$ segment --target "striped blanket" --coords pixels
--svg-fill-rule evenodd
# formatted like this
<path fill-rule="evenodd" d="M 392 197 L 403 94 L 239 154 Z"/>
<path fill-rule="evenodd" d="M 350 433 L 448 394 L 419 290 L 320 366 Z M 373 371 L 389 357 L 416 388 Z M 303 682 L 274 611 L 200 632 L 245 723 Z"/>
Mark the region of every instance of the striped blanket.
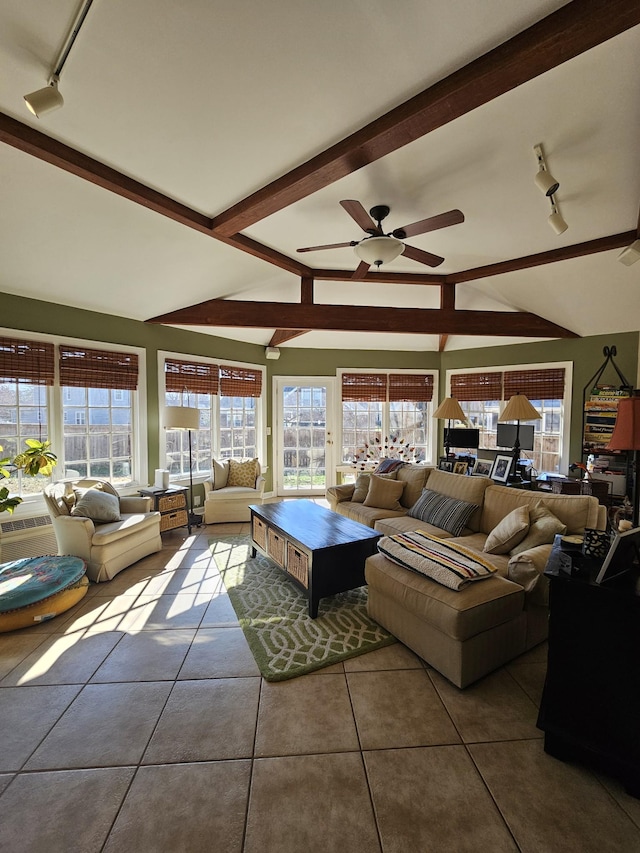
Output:
<path fill-rule="evenodd" d="M 490 577 L 496 572 L 496 568 L 481 556 L 460 544 L 441 539 L 425 532 L 418 531 L 412 533 L 400 534 L 378 540 L 378 550 L 391 561 L 427 577 L 451 589 L 458 591 L 470 582 Z"/>

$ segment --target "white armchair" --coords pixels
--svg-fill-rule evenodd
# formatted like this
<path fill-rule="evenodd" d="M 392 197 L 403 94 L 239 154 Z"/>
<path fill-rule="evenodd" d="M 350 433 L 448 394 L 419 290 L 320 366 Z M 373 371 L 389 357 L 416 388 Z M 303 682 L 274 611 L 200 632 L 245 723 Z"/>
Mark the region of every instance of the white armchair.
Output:
<path fill-rule="evenodd" d="M 263 503 L 265 480 L 261 473 L 261 469 L 257 459 L 241 461 L 236 459 L 225 459 L 220 462 L 213 460 L 213 479 L 204 483 L 205 496 L 204 511 L 205 523 L 209 524 L 225 522 L 242 522 L 250 520 L 250 505 Z"/>
<path fill-rule="evenodd" d="M 88 578 L 95 582 L 107 581 L 114 577 L 118 572 L 150 554 L 161 550 L 162 544 L 160 533 L 160 513 L 152 511 L 152 499 L 147 497 L 127 496 L 120 497 L 114 487 L 107 481 L 95 479 L 84 479 L 52 484 L 45 487 L 44 496 L 52 521 L 60 555 L 73 555 L 86 560 Z M 87 491 L 96 489 L 106 495 L 105 503 L 115 508 L 115 512 L 110 515 L 108 506 L 103 510 L 98 506 L 90 504 L 85 516 L 71 513 L 75 507 L 77 513 L 80 496 Z M 108 518 L 118 518 L 118 520 L 103 520 Z M 117 505 L 113 500 L 113 495 L 117 500 Z"/>

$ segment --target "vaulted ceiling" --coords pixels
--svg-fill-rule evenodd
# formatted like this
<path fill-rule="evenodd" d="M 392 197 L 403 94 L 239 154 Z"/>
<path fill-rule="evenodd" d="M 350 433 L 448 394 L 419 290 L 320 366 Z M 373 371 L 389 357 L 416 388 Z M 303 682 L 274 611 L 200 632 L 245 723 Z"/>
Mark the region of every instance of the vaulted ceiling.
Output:
<path fill-rule="evenodd" d="M 269 4 L 192 0 L 187 4 L 94 0 L 60 78 L 65 107 L 38 120 L 26 111 L 22 95 L 44 85 L 80 5 L 79 0 L 35 1 L 0 6 L 0 177 L 3 203 L 0 207 L 0 290 L 139 320 L 171 323 L 238 340 L 285 346 L 426 350 L 639 330 L 640 268 L 617 264 L 618 252 L 636 238 L 640 197 L 640 74 L 640 7 L 635 0 L 575 0 L 571 4 L 537 0 L 441 0 L 278 2 Z M 411 245 L 446 259 L 434 270 L 406 256 L 354 280 L 359 261 L 350 247 L 299 254 L 296 248 L 360 240 L 365 235 L 338 203 L 347 198 L 391 207 L 388 230 L 453 209 L 463 210 L 464 223 L 410 238 Z M 548 226 L 549 202 L 536 187 L 534 145 L 541 142 L 560 188 L 556 196 L 569 229 L 559 236 Z"/>

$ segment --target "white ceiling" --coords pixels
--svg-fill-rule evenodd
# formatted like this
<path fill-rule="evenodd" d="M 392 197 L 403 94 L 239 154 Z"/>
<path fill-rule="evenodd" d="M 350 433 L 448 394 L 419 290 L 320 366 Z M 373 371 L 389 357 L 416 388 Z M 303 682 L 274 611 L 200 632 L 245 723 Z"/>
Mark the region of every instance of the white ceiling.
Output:
<path fill-rule="evenodd" d="M 22 95 L 44 86 L 80 4 L 77 0 L 8 0 L 0 6 L 0 110 L 211 218 L 565 4 L 548 0 L 396 0 L 278 0 L 269 4 L 234 0 L 95 0 L 60 77 L 65 107 L 36 120 L 26 109 Z M 361 239 L 363 233 L 339 206 L 340 199 L 360 199 L 366 208 L 383 202 L 392 208 L 387 224 L 394 228 L 456 207 L 464 211 L 466 222 L 407 241 L 446 258 L 438 273 L 456 272 L 635 229 L 640 201 L 640 74 L 640 26 L 632 29 L 249 227 L 245 234 L 315 268 L 355 269 L 357 261 L 351 248 L 297 255 L 297 247 Z M 299 278 L 210 238 L 7 145 L 0 145 L 0 291 L 143 320 L 214 298 L 295 302 L 300 300 Z M 623 267 L 616 250 L 456 285 L 456 308 L 530 311 L 584 336 L 640 329 L 640 265 Z M 439 287 L 317 281 L 315 302 L 352 305 L 439 307 Z M 438 335 L 311 332 L 282 346 L 437 351 Z M 550 205 L 533 183 L 536 167 L 533 145 L 543 141 L 550 170 L 561 183 L 558 199 L 569 229 L 558 237 L 546 223 Z M 203 332 L 267 345 L 275 329 L 198 328 Z M 450 336 L 447 349 L 519 342 L 522 338 L 493 337 L 489 328 L 486 337 Z M 428 268 L 402 257 L 388 268 L 400 272 L 432 272 Z"/>

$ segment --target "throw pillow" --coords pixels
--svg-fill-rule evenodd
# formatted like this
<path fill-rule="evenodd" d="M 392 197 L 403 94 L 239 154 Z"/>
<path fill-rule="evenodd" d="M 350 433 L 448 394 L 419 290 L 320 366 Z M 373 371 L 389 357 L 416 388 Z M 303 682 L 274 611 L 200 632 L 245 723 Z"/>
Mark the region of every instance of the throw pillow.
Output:
<path fill-rule="evenodd" d="M 496 527 L 491 531 L 486 540 L 483 551 L 487 553 L 498 554 L 506 554 L 524 539 L 530 528 L 530 510 L 528 505 L 524 505 L 515 509 L 502 519 Z"/>
<path fill-rule="evenodd" d="M 255 459 L 243 462 L 239 462 L 233 459 L 229 459 L 229 473 L 227 481 L 227 486 L 237 486 L 251 488 L 255 488 L 257 472 L 258 461 L 256 457 Z"/>
<path fill-rule="evenodd" d="M 450 498 L 425 488 L 420 497 L 408 511 L 408 515 L 444 530 L 455 536 L 461 535 L 474 512 L 478 509 L 477 505 L 460 500 Z"/>
<path fill-rule="evenodd" d="M 396 511 L 403 511 L 403 508 L 399 502 L 399 499 L 402 494 L 404 487 L 404 483 L 372 474 L 370 478 L 369 489 L 363 505 L 382 509 Z"/>
<path fill-rule="evenodd" d="M 228 483 L 229 471 L 229 460 L 225 460 L 219 463 L 216 459 L 212 459 L 213 485 L 213 489 L 216 490 L 226 487 Z"/>
<path fill-rule="evenodd" d="M 369 488 L 371 473 L 362 473 L 357 477 L 353 494 L 350 501 L 354 502 L 363 503 L 367 496 Z M 387 474 L 377 475 L 387 479 L 396 479 L 396 471 Z"/>
<path fill-rule="evenodd" d="M 514 556 L 524 551 L 539 545 L 549 544 L 553 543 L 556 534 L 565 534 L 567 531 L 567 526 L 556 517 L 552 512 L 542 505 L 536 505 L 530 509 L 530 527 L 526 537 L 509 552 Z"/>
<path fill-rule="evenodd" d="M 96 523 L 103 523 L 121 521 L 119 500 L 116 496 L 98 489 L 91 488 L 85 491 L 79 498 L 73 507 L 70 514 L 77 517 L 83 517 L 88 518 Z"/>
<path fill-rule="evenodd" d="M 393 472 L 408 464 L 401 460 L 393 458 L 383 458 L 376 468 L 373 473 L 378 474 Z"/>

